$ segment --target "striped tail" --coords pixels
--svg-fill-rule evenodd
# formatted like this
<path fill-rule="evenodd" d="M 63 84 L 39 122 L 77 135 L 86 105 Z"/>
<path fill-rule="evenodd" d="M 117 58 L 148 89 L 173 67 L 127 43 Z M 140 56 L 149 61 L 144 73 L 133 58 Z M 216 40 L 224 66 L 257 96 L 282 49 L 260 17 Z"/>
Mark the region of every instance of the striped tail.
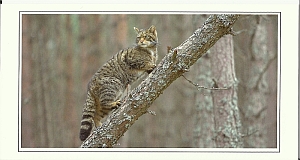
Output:
<path fill-rule="evenodd" d="M 83 109 L 83 113 L 81 122 L 80 133 L 80 140 L 83 141 L 90 135 L 91 131 L 95 125 L 94 121 L 94 117 L 96 109 L 95 99 L 94 98 L 88 90 L 87 97 L 87 99 Z"/>
<path fill-rule="evenodd" d="M 82 118 L 80 132 L 80 140 L 83 141 L 89 136 L 93 127 L 93 122 L 92 118 L 87 116 L 83 116 Z"/>

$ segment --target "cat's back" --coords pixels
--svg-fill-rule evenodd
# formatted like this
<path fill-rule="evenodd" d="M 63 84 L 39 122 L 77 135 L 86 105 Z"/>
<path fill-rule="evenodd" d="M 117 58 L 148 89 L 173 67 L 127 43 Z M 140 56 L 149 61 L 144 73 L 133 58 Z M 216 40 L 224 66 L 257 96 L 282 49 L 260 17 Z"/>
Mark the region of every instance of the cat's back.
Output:
<path fill-rule="evenodd" d="M 136 55 L 137 52 L 141 52 L 134 46 L 129 48 L 121 50 L 110 59 L 100 68 L 98 70 L 94 75 L 92 79 L 96 79 L 100 80 L 108 77 L 113 79 L 114 78 L 119 79 L 122 83 L 122 84 L 126 85 L 137 79 L 144 72 L 139 72 L 131 68 L 133 67 L 129 65 L 126 60 L 130 57 Z"/>

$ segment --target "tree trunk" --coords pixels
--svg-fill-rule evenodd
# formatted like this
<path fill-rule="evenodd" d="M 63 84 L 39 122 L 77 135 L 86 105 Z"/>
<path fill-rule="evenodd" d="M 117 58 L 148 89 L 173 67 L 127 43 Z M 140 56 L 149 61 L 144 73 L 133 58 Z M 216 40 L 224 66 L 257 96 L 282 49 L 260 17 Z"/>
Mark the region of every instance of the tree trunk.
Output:
<path fill-rule="evenodd" d="M 215 136 L 214 138 L 216 147 L 227 148 L 236 148 L 243 147 L 240 130 L 241 126 L 239 115 L 239 110 L 237 104 L 237 82 L 235 74 L 233 52 L 233 44 L 231 35 L 227 35 L 220 39 L 215 45 L 212 49 L 212 56 L 211 60 L 212 66 L 212 77 L 214 77 L 214 88 L 229 88 L 222 90 L 213 90 L 212 94 L 213 100 L 213 108 L 215 128 L 214 132 Z"/>
<path fill-rule="evenodd" d="M 148 109 L 153 102 L 170 84 L 184 73 L 188 71 L 190 66 L 194 64 L 199 58 L 223 36 L 227 34 L 232 34 L 232 26 L 238 18 L 238 15 L 211 15 L 206 21 L 203 26 L 195 31 L 191 37 L 190 37 L 180 45 L 169 52 L 157 67 L 138 87 L 131 91 L 129 97 L 125 103 L 111 114 L 101 127 L 97 128 L 82 144 L 81 147 L 113 147 L 119 139 L 140 116 L 148 112 Z"/>
<path fill-rule="evenodd" d="M 271 37 L 270 33 L 274 33 L 274 31 L 267 29 L 268 21 L 262 16 L 256 16 L 252 17 L 248 17 L 249 20 L 253 20 L 256 24 L 249 32 L 251 37 L 249 46 L 244 55 L 245 62 L 242 64 L 245 68 L 242 75 L 240 84 L 242 89 L 239 94 L 242 99 L 239 103 L 240 103 L 242 116 L 241 117 L 243 125 L 243 132 L 246 136 L 245 135 L 244 141 L 245 147 L 250 148 L 262 147 L 263 148 L 268 147 L 269 135 L 273 135 L 271 139 L 276 141 L 276 119 L 274 120 L 276 117 L 276 89 L 272 91 L 270 85 L 269 87 L 269 82 L 274 82 L 272 84 L 277 84 L 274 80 L 274 78 L 276 82 L 276 74 L 273 73 L 271 80 L 268 80 L 268 70 L 270 70 L 270 66 L 276 62 L 276 52 L 272 53 L 268 43 L 275 41 L 276 44 L 276 38 L 269 38 Z M 274 133 L 268 134 L 267 129 L 270 126 L 275 126 Z M 267 118 L 268 108 L 269 108 L 270 117 L 274 117 L 272 122 L 271 118 Z M 275 85 L 274 88 L 277 88 L 277 85 Z M 272 146 L 274 147 L 274 141 Z"/>

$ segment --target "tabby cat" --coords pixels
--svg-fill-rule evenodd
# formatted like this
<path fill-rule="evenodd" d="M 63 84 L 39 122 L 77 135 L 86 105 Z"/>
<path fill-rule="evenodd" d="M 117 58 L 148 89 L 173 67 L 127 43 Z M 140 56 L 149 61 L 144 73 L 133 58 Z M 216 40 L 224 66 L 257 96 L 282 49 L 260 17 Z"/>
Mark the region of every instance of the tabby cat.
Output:
<path fill-rule="evenodd" d="M 83 109 L 80 132 L 80 138 L 83 142 L 90 134 L 92 129 L 101 126 L 100 120 L 112 110 L 116 108 L 121 105 L 120 99 L 127 86 L 137 80 L 140 76 L 146 72 L 150 74 L 152 70 L 156 67 L 157 55 L 157 50 L 158 40 L 156 28 L 152 25 L 149 29 L 145 30 L 133 27 L 137 34 L 136 40 L 136 44 L 132 47 L 122 50 L 117 53 L 96 72 L 88 83 L 87 96 Z"/>

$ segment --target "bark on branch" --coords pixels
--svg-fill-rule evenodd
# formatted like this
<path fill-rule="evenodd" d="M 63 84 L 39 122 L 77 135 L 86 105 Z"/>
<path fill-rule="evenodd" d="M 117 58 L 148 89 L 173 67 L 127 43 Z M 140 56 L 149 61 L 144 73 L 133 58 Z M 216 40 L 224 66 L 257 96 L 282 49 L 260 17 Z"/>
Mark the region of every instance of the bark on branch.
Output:
<path fill-rule="evenodd" d="M 146 79 L 137 87 L 131 91 L 126 101 L 118 109 L 114 110 L 101 127 L 99 127 L 82 143 L 81 147 L 86 148 L 109 147 L 113 147 L 129 128 L 139 117 L 148 112 L 148 109 L 153 102 L 170 84 L 184 73 L 188 71 L 191 66 L 203 55 L 223 36 L 227 34 L 233 34 L 232 27 L 240 15 L 219 14 L 221 15 L 211 15 L 200 28 L 197 29 L 190 37 L 177 47 L 170 50 L 158 65 Z"/>

